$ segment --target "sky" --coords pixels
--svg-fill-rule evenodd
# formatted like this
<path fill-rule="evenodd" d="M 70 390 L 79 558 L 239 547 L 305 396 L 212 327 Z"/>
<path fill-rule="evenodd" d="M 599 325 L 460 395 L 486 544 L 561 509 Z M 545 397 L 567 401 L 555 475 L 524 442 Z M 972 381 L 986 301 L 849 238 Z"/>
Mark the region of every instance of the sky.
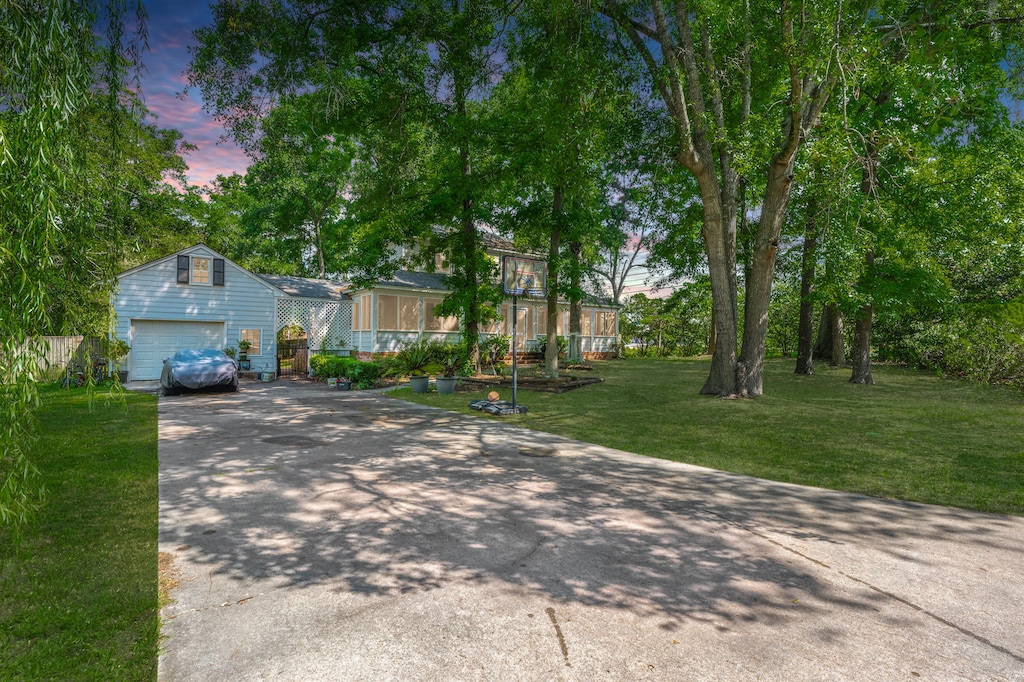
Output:
<path fill-rule="evenodd" d="M 213 22 L 208 0 L 151 0 L 146 3 L 149 50 L 142 55 L 144 70 L 141 77 L 142 94 L 147 107 L 154 115 L 153 121 L 158 127 L 177 129 L 183 133 L 185 140 L 197 146 L 197 150 L 184 155 L 189 168 L 187 175 L 189 182 L 196 185 L 210 184 L 218 174 L 244 173 L 250 162 L 243 151 L 231 141 L 220 140 L 227 132 L 213 117 L 202 110 L 201 92 L 194 88 L 187 88 L 186 69 L 190 58 L 188 47 L 193 44 L 192 31 Z"/>
<path fill-rule="evenodd" d="M 220 175 L 245 172 L 250 162 L 244 152 L 231 140 L 224 138 L 227 130 L 202 108 L 203 100 L 198 88 L 188 88 L 185 72 L 190 59 L 188 47 L 194 43 L 193 30 L 213 23 L 209 0 L 146 0 L 149 50 L 142 55 L 144 69 L 141 75 L 141 88 L 145 104 L 153 116 L 153 121 L 158 127 L 178 129 L 186 141 L 196 146 L 196 150 L 185 154 L 184 158 L 189 168 L 186 175 L 189 183 L 198 186 L 209 185 Z M 646 268 L 640 267 L 629 277 L 626 295 L 637 292 L 653 294 L 645 281 L 648 275 Z M 670 290 L 652 292 L 656 296 L 665 296 Z"/>

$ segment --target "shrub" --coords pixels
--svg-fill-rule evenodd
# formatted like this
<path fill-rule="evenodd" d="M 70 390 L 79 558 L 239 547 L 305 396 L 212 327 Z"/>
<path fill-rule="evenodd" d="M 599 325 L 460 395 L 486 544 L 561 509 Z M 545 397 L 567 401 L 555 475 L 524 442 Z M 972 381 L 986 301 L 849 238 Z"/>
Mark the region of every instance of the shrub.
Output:
<path fill-rule="evenodd" d="M 370 361 L 356 361 L 348 367 L 348 373 L 346 376 L 360 389 L 365 389 L 374 387 L 377 381 L 383 374 L 383 369 L 378 363 Z"/>
<path fill-rule="evenodd" d="M 341 377 L 349 379 L 358 389 L 372 388 L 380 377 L 384 375 L 384 368 L 381 363 L 370 361 L 361 361 L 349 356 L 338 356 L 322 354 L 318 354 L 310 357 L 310 365 L 313 370 L 313 377 L 319 379 L 326 379 L 332 377 Z"/>
<path fill-rule="evenodd" d="M 436 358 L 440 355 L 439 346 L 444 345 L 437 342 L 424 340 L 403 345 L 392 361 L 391 370 L 394 376 L 413 376 L 429 374 L 436 371 Z"/>
<path fill-rule="evenodd" d="M 353 358 L 346 356 L 339 356 L 323 354 L 317 354 L 310 357 L 310 367 L 312 368 L 314 378 L 321 379 L 326 379 L 332 377 L 347 377 L 349 369 L 352 365 L 358 361 Z"/>
<path fill-rule="evenodd" d="M 539 353 L 544 354 L 546 351 L 547 339 L 548 339 L 547 335 L 538 335 L 533 345 L 533 351 Z M 564 336 L 558 336 L 557 341 L 558 353 L 559 357 L 567 356 L 568 351 L 568 338 Z"/>
<path fill-rule="evenodd" d="M 966 306 L 959 315 L 942 322 L 926 325 L 887 348 L 883 357 L 938 370 L 942 373 L 990 383 L 1006 384 L 1024 388 L 1024 297 L 1006 303 Z"/>
<path fill-rule="evenodd" d="M 489 363 L 496 363 L 508 355 L 511 344 L 511 337 L 507 335 L 495 335 L 486 339 L 482 345 L 483 349 L 487 354 Z"/>
<path fill-rule="evenodd" d="M 465 376 L 473 373 L 473 367 L 470 361 L 469 356 L 468 348 L 461 344 L 445 344 L 441 351 L 437 363 L 439 367 L 439 372 L 442 376 L 451 377 L 460 375 Z"/>

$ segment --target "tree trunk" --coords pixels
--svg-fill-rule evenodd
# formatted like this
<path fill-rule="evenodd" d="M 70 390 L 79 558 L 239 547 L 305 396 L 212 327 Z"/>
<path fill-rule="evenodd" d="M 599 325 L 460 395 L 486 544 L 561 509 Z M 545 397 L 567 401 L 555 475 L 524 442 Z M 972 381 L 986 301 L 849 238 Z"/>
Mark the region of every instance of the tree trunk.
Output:
<path fill-rule="evenodd" d="M 801 291 L 798 334 L 798 347 L 795 374 L 813 375 L 813 332 L 814 305 L 811 298 L 814 290 L 814 283 L 816 259 L 817 233 L 815 219 L 815 203 L 813 199 L 808 204 L 808 217 L 805 229 L 802 257 L 801 282 Z"/>
<path fill-rule="evenodd" d="M 707 354 L 713 356 L 716 350 L 717 332 L 715 321 L 715 316 L 714 309 L 712 306 L 711 317 L 711 323 L 709 332 L 709 336 Z"/>
<path fill-rule="evenodd" d="M 478 373 L 482 369 L 479 342 L 479 278 L 477 253 L 480 239 L 473 217 L 473 197 L 468 194 L 462 198 L 461 235 L 461 245 L 463 253 L 464 284 L 472 292 L 464 304 L 465 338 L 470 359 Z M 454 94 L 459 117 L 463 119 L 467 118 L 467 107 L 468 87 L 459 73 L 454 73 Z M 466 137 L 460 141 L 459 151 L 464 188 L 471 187 L 472 166 L 470 144 Z"/>
<path fill-rule="evenodd" d="M 871 370 L 870 348 L 873 317 L 873 307 L 872 303 L 867 303 L 858 310 L 855 328 L 853 355 L 853 370 L 849 383 L 862 384 L 874 384 Z M 865 256 L 866 267 L 865 276 L 872 277 L 874 254 L 870 249 Z"/>
<path fill-rule="evenodd" d="M 736 393 L 737 337 L 737 311 L 735 241 L 736 212 L 723 213 L 723 202 L 718 190 L 718 184 L 713 172 L 708 171 L 697 174 L 703 205 L 704 220 L 702 229 L 711 283 L 715 334 L 716 341 L 708 378 L 701 390 L 701 394 L 722 395 L 732 395 Z"/>
<path fill-rule="evenodd" d="M 831 336 L 832 342 L 831 351 L 830 366 L 843 367 L 846 363 L 844 333 L 844 324 L 842 312 L 837 308 L 833 307 L 831 318 Z"/>
<path fill-rule="evenodd" d="M 582 249 L 582 244 L 578 241 L 572 241 L 569 246 L 569 250 L 572 260 L 572 268 L 570 273 L 571 285 L 568 360 L 568 364 L 578 364 L 583 362 L 582 347 L 582 302 L 579 297 L 580 285 L 580 256 Z"/>
<path fill-rule="evenodd" d="M 557 330 L 558 308 L 558 286 L 560 239 L 563 203 L 564 199 L 562 187 L 554 187 L 554 193 L 552 209 L 553 217 L 553 225 L 550 237 L 548 261 L 547 304 L 547 342 L 545 352 L 545 376 L 549 378 L 558 378 L 558 339 Z"/>
<path fill-rule="evenodd" d="M 873 303 L 869 300 L 858 311 L 856 319 L 853 354 L 853 369 L 850 382 L 857 384 L 872 384 L 870 348 L 873 317 Z M 870 199 L 876 198 L 878 186 L 877 168 L 878 164 L 878 149 L 877 142 L 873 136 L 866 141 L 865 155 L 862 161 L 863 168 L 862 172 L 861 193 Z M 874 251 L 870 247 L 865 254 L 865 269 L 860 282 L 869 281 L 874 277 Z M 884 91 L 875 99 L 879 107 L 889 101 L 892 92 Z"/>
<path fill-rule="evenodd" d="M 318 267 L 318 279 L 324 279 L 326 274 L 324 254 L 323 251 L 323 242 L 321 229 L 319 221 L 314 221 L 315 239 L 315 246 L 317 255 Z"/>
<path fill-rule="evenodd" d="M 823 308 L 818 328 L 816 339 L 812 350 L 813 356 L 822 359 L 830 359 L 832 356 L 832 318 L 835 306 L 832 304 L 828 304 Z"/>
<path fill-rule="evenodd" d="M 786 158 L 776 158 L 771 165 L 761 214 L 755 239 L 749 278 L 746 289 L 742 351 L 737 368 L 737 383 L 740 395 L 759 396 L 763 390 L 764 359 L 769 306 L 780 233 L 791 191 L 795 151 Z"/>
<path fill-rule="evenodd" d="M 856 321 L 853 354 L 853 370 L 849 383 L 862 384 L 874 384 L 871 371 L 870 344 L 873 315 L 873 307 L 870 303 L 859 309 Z"/>

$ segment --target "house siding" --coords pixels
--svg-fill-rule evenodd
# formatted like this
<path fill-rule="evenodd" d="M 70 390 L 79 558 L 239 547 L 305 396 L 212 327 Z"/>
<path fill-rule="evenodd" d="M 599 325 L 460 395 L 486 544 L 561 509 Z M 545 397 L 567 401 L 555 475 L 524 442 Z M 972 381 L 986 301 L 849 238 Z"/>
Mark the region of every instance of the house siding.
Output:
<path fill-rule="evenodd" d="M 117 315 L 116 335 L 132 344 L 131 332 L 132 322 L 138 320 L 168 321 L 221 322 L 225 324 L 226 346 L 237 346 L 241 329 L 261 329 L 261 355 L 250 355 L 253 370 L 274 370 L 276 363 L 276 301 L 282 294 L 229 261 L 225 261 L 225 282 L 222 287 L 176 283 L 177 265 L 175 255 L 122 275 L 114 299 L 114 308 Z M 200 247 L 178 252 L 183 255 L 214 258 L 219 256 L 210 250 Z"/>
<path fill-rule="evenodd" d="M 356 355 L 362 358 L 368 358 L 377 353 L 391 354 L 397 352 L 405 344 L 424 339 L 444 341 L 455 341 L 460 337 L 460 332 L 442 332 L 424 329 L 424 299 L 441 299 L 449 292 L 433 290 L 427 291 L 404 288 L 392 288 L 380 287 L 372 290 L 351 291 L 352 298 L 357 301 L 359 306 L 370 305 L 369 329 L 359 329 L 352 332 L 352 348 Z M 380 295 L 419 298 L 419 330 L 378 330 L 378 299 Z M 615 336 L 597 334 L 594 312 L 609 312 L 618 315 L 618 311 L 612 307 L 584 305 L 582 314 L 591 320 L 589 327 L 591 333 L 583 336 L 581 345 L 585 356 L 595 358 L 608 356 L 615 349 Z M 527 324 L 517 330 L 519 351 L 528 350 L 538 335 L 538 313 L 544 309 L 544 305 L 527 299 L 517 303 L 521 316 L 526 309 Z M 497 326 L 498 333 L 511 335 L 511 300 L 503 304 L 501 312 L 506 316 Z M 563 326 L 568 327 L 568 305 L 560 312 Z M 481 335 L 485 338 L 495 335 L 493 331 L 484 331 Z"/>

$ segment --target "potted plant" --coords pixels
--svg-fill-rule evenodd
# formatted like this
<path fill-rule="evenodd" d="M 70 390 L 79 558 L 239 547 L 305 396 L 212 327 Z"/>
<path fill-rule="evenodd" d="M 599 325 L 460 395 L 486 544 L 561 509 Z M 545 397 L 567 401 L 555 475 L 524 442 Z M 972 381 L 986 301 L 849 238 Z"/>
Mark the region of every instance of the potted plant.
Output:
<path fill-rule="evenodd" d="M 438 375 L 435 382 L 438 394 L 453 394 L 457 382 L 457 375 L 464 370 L 468 358 L 464 349 L 459 346 L 448 346 L 440 356 Z"/>
<path fill-rule="evenodd" d="M 428 386 L 430 372 L 435 369 L 429 348 L 422 344 L 412 344 L 401 349 L 395 357 L 394 367 L 399 376 L 409 376 L 412 393 L 426 393 Z"/>
<path fill-rule="evenodd" d="M 238 365 L 240 370 L 250 370 L 250 363 L 248 359 L 247 352 L 251 347 L 251 343 L 247 340 L 240 340 L 238 343 L 239 352 L 238 359 Z"/>

